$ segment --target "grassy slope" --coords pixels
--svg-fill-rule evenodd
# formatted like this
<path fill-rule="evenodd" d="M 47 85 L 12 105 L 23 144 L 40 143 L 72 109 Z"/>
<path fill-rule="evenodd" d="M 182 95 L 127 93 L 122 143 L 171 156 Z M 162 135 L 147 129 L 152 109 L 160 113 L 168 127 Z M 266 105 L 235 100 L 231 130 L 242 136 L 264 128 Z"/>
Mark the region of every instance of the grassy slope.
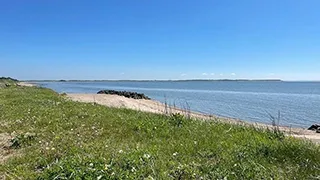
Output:
<path fill-rule="evenodd" d="M 270 131 L 263 131 L 251 128 L 212 122 L 203 122 L 183 119 L 178 116 L 170 117 L 124 109 L 107 108 L 102 106 L 68 101 L 51 90 L 33 87 L 13 87 L 0 89 L 0 133 L 6 132 L 11 133 L 16 132 L 19 155 L 7 161 L 4 165 L 0 165 L 0 174 L 6 174 L 12 177 L 24 177 L 24 179 L 82 178 L 89 179 L 125 178 L 136 179 L 150 178 L 161 179 L 198 179 L 202 177 L 206 179 L 218 179 L 227 177 L 229 179 L 258 179 L 262 178 L 289 179 L 305 179 L 320 176 L 320 148 L 310 143 L 290 138 L 286 138 Z M 26 133 L 34 133 L 25 138 Z"/>
<path fill-rule="evenodd" d="M 3 87 L 5 87 L 5 85 L 12 85 L 10 86 L 14 85 L 17 85 L 18 80 L 14 79 L 7 77 L 9 78 L 5 77 L 0 77 L 0 88 Z"/>

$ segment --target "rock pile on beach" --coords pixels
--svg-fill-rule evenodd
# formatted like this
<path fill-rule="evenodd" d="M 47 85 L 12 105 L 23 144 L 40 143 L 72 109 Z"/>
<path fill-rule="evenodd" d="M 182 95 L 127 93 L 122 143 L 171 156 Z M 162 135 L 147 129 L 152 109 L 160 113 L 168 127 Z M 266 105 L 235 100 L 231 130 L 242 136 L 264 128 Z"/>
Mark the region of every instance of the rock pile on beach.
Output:
<path fill-rule="evenodd" d="M 102 90 L 97 93 L 98 94 L 107 94 L 116 95 L 123 96 L 128 98 L 139 99 L 144 99 L 149 100 L 151 99 L 147 96 L 141 93 L 133 92 L 123 91 L 107 90 Z"/>
<path fill-rule="evenodd" d="M 313 124 L 315 125 L 311 125 L 308 129 L 308 130 L 312 130 L 318 132 L 316 133 L 320 133 L 320 125 L 318 124 Z"/>

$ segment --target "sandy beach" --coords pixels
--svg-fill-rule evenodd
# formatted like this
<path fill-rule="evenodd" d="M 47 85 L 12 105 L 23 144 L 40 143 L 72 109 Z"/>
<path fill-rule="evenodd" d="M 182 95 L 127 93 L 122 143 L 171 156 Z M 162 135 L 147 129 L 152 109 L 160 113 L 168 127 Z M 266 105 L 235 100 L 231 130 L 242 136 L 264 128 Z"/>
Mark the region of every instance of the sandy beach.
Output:
<path fill-rule="evenodd" d="M 186 109 L 181 109 L 163 104 L 157 101 L 151 100 L 137 99 L 133 99 L 120 96 L 116 95 L 96 94 L 67 94 L 67 96 L 70 100 L 79 101 L 77 102 L 95 103 L 109 107 L 126 108 L 141 111 L 154 113 L 165 114 L 179 113 L 192 118 L 202 120 L 209 120 L 220 121 L 237 124 L 259 127 L 260 128 L 275 128 L 271 125 L 259 123 L 251 123 L 235 119 L 215 116 L 213 115 L 206 115 L 195 112 L 191 112 L 190 110 Z M 310 131 L 302 128 L 296 128 L 286 127 L 280 126 L 279 129 L 284 132 L 289 136 L 300 138 L 308 139 L 316 143 L 320 143 L 320 133 L 315 133 L 314 131 Z"/>
<path fill-rule="evenodd" d="M 37 85 L 26 82 L 19 82 L 18 85 L 21 86 L 32 87 Z"/>

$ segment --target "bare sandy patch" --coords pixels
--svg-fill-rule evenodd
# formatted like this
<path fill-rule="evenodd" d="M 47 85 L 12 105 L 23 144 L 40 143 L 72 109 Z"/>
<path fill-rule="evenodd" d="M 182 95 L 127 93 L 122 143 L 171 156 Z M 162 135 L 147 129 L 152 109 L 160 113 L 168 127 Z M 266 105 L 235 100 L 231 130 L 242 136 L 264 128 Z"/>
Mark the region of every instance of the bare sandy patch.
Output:
<path fill-rule="evenodd" d="M 6 133 L 0 133 L 0 164 L 4 163 L 6 159 L 7 160 L 10 157 L 14 155 L 14 151 L 11 149 L 10 148 L 10 141 L 12 138 L 13 137 Z"/>
<path fill-rule="evenodd" d="M 21 86 L 32 87 L 36 85 L 26 82 L 18 82 L 18 85 Z"/>

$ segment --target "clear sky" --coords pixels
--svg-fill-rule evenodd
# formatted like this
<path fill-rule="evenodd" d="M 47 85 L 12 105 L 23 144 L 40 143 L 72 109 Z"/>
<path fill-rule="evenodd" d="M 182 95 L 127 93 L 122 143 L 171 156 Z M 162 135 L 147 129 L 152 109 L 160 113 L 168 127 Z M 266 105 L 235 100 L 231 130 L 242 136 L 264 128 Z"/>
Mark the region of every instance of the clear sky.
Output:
<path fill-rule="evenodd" d="M 314 0 L 138 0 L 93 0 L 1 0 L 0 9 L 0 76 L 10 76 L 20 79 L 190 79 L 199 78 L 203 79 L 248 78 L 252 79 L 271 78 L 280 78 L 286 80 L 320 80 L 320 0 Z"/>

